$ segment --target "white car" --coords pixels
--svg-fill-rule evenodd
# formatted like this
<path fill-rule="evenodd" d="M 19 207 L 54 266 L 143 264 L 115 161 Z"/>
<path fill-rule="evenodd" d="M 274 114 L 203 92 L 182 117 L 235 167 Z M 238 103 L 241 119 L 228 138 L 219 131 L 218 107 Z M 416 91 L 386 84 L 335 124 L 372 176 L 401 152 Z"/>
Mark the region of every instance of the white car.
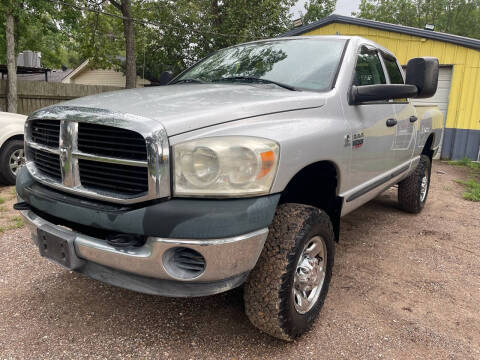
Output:
<path fill-rule="evenodd" d="M 0 112 L 0 183 L 7 185 L 14 185 L 17 172 L 20 167 L 24 162 L 24 124 L 27 116 L 14 113 Z"/>

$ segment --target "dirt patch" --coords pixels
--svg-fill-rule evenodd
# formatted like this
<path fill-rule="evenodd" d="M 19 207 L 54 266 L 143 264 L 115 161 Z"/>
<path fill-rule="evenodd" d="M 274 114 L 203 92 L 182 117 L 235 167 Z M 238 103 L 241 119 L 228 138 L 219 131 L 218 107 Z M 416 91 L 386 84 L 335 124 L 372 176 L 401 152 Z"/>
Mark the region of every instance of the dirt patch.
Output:
<path fill-rule="evenodd" d="M 419 215 L 406 214 L 397 208 L 396 189 L 391 189 L 342 220 L 341 239 L 336 251 L 336 262 L 330 290 L 324 307 L 312 330 L 294 343 L 283 343 L 258 331 L 250 325 L 244 313 L 241 289 L 216 296 L 192 299 L 174 299 L 144 295 L 106 285 L 65 270 L 41 258 L 31 242 L 27 229 L 14 229 L 0 235 L 0 358 L 144 358 L 167 359 L 316 359 L 356 358 L 371 359 L 480 359 L 480 353 L 480 224 L 480 204 L 462 200 L 463 186 L 455 181 L 468 178 L 468 170 L 435 161 L 431 189 L 425 210 Z"/>

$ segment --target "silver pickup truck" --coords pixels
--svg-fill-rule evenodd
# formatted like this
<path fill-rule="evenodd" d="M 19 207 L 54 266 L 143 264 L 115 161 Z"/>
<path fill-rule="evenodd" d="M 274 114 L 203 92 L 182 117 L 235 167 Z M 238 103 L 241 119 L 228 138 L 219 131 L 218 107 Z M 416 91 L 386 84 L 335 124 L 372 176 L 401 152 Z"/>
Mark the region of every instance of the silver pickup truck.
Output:
<path fill-rule="evenodd" d="M 256 327 L 280 339 L 291 340 L 308 330 L 323 305 L 331 281 L 335 242 L 339 238 L 340 218 L 397 183 L 399 206 L 415 214 L 423 209 L 429 189 L 431 161 L 441 142 L 442 113 L 434 107 L 415 108 L 408 99 L 430 97 L 437 89 L 438 61 L 433 58 L 410 59 L 405 77 L 392 52 L 362 37 L 321 36 L 273 39 L 248 43 L 217 51 L 170 81 L 168 86 L 118 91 L 82 98 L 39 110 L 30 115 L 25 126 L 26 165 L 17 174 L 18 209 L 26 219 L 41 255 L 65 267 L 107 283 L 145 293 L 181 297 L 202 296 L 223 292 L 243 284 L 246 314 Z"/>

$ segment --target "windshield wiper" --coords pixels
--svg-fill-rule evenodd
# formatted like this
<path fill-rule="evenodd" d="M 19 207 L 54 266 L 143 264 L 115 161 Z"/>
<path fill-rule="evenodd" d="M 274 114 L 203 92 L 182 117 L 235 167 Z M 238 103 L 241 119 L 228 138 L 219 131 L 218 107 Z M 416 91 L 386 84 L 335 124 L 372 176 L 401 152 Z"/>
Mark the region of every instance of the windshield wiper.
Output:
<path fill-rule="evenodd" d="M 206 82 L 202 80 L 198 79 L 191 78 L 187 78 L 185 79 L 181 79 L 171 84 L 186 83 L 194 83 L 205 84 Z"/>
<path fill-rule="evenodd" d="M 212 82 L 231 81 L 241 81 L 252 82 L 269 84 L 273 84 L 286 89 L 293 91 L 298 91 L 298 89 L 290 85 L 289 85 L 271 80 L 253 77 L 241 76 L 237 76 L 233 77 L 228 77 L 212 80 Z"/>

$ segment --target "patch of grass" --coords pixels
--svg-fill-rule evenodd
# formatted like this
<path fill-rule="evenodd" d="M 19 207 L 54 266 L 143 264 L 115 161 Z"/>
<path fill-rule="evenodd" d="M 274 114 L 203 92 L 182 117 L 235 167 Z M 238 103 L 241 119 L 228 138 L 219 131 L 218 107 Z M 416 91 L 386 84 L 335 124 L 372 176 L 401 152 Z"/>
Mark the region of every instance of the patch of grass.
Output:
<path fill-rule="evenodd" d="M 9 224 L 2 226 L 0 226 L 0 234 L 9 230 L 18 229 L 23 228 L 25 225 L 23 218 L 19 216 L 15 216 L 11 218 Z"/>
<path fill-rule="evenodd" d="M 480 200 L 480 182 L 475 179 L 471 179 L 467 181 L 458 180 L 458 182 L 466 187 L 466 191 L 463 194 L 463 198 L 470 201 L 479 202 Z"/>
<path fill-rule="evenodd" d="M 12 227 L 13 226 L 15 228 L 22 228 L 25 224 L 23 218 L 19 216 L 15 216 L 10 220 L 13 221 Z"/>
<path fill-rule="evenodd" d="M 467 167 L 476 172 L 476 171 L 480 171 L 480 163 L 469 160 L 471 159 L 465 158 L 464 159 L 455 161 L 449 161 L 448 164 L 451 165 L 462 166 Z"/>
<path fill-rule="evenodd" d="M 1 197 L 0 198 L 0 204 L 3 204 L 5 201 L 5 199 Z"/>
<path fill-rule="evenodd" d="M 9 230 L 15 229 L 16 227 L 14 225 L 10 224 L 8 225 L 0 226 L 0 234 Z"/>
<path fill-rule="evenodd" d="M 467 158 L 463 158 L 465 159 L 454 161 L 449 161 L 448 164 L 451 165 L 467 167 L 471 170 L 471 176 L 473 177 L 466 181 L 461 180 L 457 180 L 457 182 L 465 186 L 466 190 L 463 194 L 463 198 L 470 201 L 479 202 L 480 200 L 480 163 L 472 161 Z"/>

